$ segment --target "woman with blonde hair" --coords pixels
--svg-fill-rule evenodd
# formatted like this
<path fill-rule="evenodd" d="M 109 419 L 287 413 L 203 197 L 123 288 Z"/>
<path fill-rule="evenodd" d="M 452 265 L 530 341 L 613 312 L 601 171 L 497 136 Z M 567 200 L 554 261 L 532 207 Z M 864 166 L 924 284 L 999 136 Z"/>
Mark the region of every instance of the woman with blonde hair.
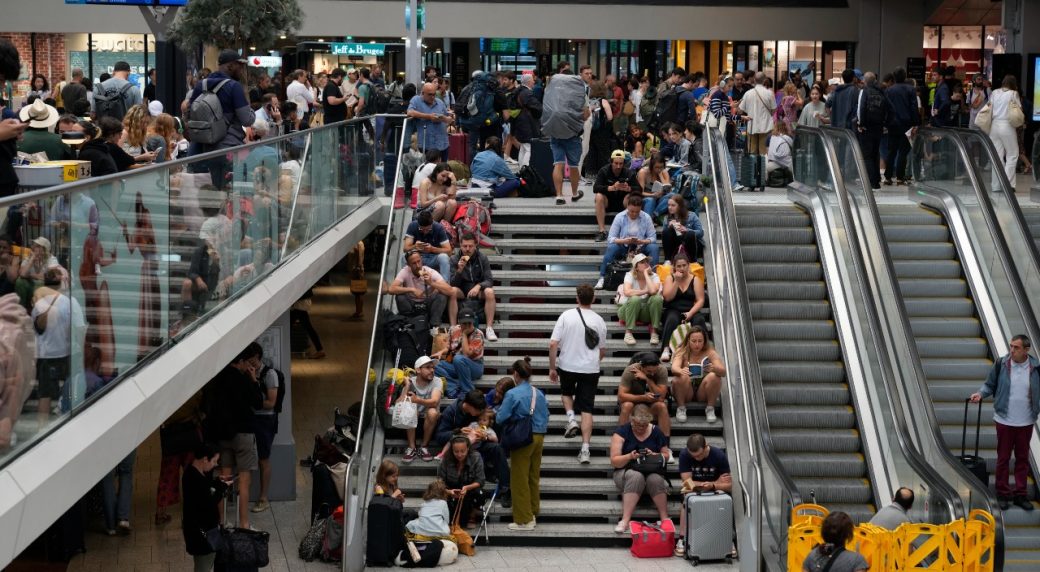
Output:
<path fill-rule="evenodd" d="M 712 423 L 717 421 L 714 406 L 721 392 L 722 384 L 721 378 L 725 376 L 726 371 L 724 363 L 707 337 L 706 329 L 698 324 L 690 328 L 682 342 L 676 349 L 671 361 L 671 371 L 675 377 L 673 383 L 673 394 L 677 403 L 677 421 L 684 422 L 686 417 L 686 403 L 695 400 L 705 402 L 707 422 Z"/>
<path fill-rule="evenodd" d="M 137 104 L 128 109 L 123 120 L 124 133 L 120 145 L 123 151 L 132 157 L 136 163 L 145 163 L 153 161 L 157 154 L 153 152 L 149 152 L 144 148 L 148 133 L 148 129 L 152 119 L 147 107 L 142 104 Z"/>
<path fill-rule="evenodd" d="M 637 343 L 632 331 L 638 321 L 649 323 L 651 335 L 650 344 L 656 347 L 660 342 L 658 333 L 660 329 L 664 302 L 660 279 L 654 270 L 645 254 L 639 253 L 632 260 L 633 270 L 625 275 L 618 298 L 618 317 L 624 323 L 625 331 L 624 340 L 627 345 L 631 346 Z"/>
<path fill-rule="evenodd" d="M 793 132 L 793 128 L 798 119 L 798 110 L 802 107 L 803 101 L 799 95 L 796 87 L 793 82 L 787 81 L 783 88 L 782 94 L 779 98 L 779 103 L 774 113 L 774 117 L 775 123 L 785 123 L 788 133 Z"/>
<path fill-rule="evenodd" d="M 145 142 L 146 149 L 156 153 L 156 163 L 176 159 L 178 154 L 177 143 L 177 128 L 175 119 L 167 113 L 161 113 L 152 120 L 148 127 L 148 136 Z"/>

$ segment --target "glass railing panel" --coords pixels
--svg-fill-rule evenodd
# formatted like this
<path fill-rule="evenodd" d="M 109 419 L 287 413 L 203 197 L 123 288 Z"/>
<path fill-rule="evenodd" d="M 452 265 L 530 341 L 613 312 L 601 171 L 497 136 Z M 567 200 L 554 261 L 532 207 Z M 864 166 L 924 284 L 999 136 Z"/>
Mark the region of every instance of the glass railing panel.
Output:
<path fill-rule="evenodd" d="M 22 338 L 44 350 L 38 355 L 53 358 L 37 373 L 32 362 L 23 382 L 4 388 L 0 400 L 0 467 L 6 464 L 68 418 L 87 407 L 139 365 L 168 348 L 232 299 L 249 289 L 312 240 L 371 199 L 371 182 L 375 180 L 375 161 L 361 162 L 354 167 L 352 180 L 340 166 L 348 140 L 362 131 L 349 122 L 305 131 L 231 149 L 143 167 L 115 175 L 78 181 L 53 189 L 27 190 L 23 194 L 0 199 L 0 211 L 7 211 L 5 231 L 16 245 L 9 256 L 0 251 L 0 271 L 9 271 L 25 324 L 30 325 L 36 292 L 39 314 L 46 312 L 51 298 L 58 298 L 54 307 L 62 310 L 41 334 L 30 333 Z M 43 284 L 47 269 L 55 270 L 50 284 Z"/>

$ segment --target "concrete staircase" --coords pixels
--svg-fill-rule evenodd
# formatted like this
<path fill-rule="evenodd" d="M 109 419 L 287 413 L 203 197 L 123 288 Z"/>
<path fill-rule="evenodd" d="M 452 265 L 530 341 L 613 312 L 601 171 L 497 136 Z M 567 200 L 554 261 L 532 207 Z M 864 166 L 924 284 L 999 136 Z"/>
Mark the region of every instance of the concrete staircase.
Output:
<path fill-rule="evenodd" d="M 547 393 L 550 409 L 549 432 L 546 436 L 541 475 L 541 511 L 534 532 L 508 532 L 512 512 L 496 504 L 488 523 L 492 545 L 569 546 L 629 546 L 629 536 L 612 532 L 621 514 L 621 503 L 607 458 L 611 434 L 616 427 L 618 413 L 616 393 L 622 371 L 636 352 L 650 350 L 648 330 L 636 329 L 637 346 L 626 346 L 622 339 L 625 330 L 618 324 L 611 292 L 598 291 L 594 307 L 608 324 L 607 352 L 596 402 L 591 464 L 583 465 L 576 460 L 581 438 L 563 439 L 566 417 L 559 398 L 559 386 L 547 381 L 549 335 L 559 314 L 575 306 L 575 284 L 596 282 L 604 244 L 596 243 L 591 201 L 589 197 L 576 205 L 556 206 L 548 199 L 497 199 L 492 234 L 499 252 L 485 251 L 492 264 L 498 301 L 496 329 L 500 340 L 486 343 L 484 375 L 477 385 L 482 391 L 489 391 L 514 361 L 528 355 L 533 359 L 535 385 Z M 722 446 L 722 422 L 706 423 L 703 404 L 688 404 L 688 422 L 675 423 L 673 403 L 672 449 L 680 452 L 689 433 L 702 432 L 713 446 Z M 418 506 L 423 490 L 436 473 L 436 462 L 425 463 L 419 459 L 402 468 L 401 486 L 409 497 L 405 506 Z M 670 513 L 677 526 L 680 500 L 677 465 L 669 466 L 673 490 Z M 385 456 L 400 464 L 405 440 L 388 434 Z M 657 520 L 657 514 L 647 498 L 642 499 L 634 518 Z M 489 483 L 485 488 L 489 494 L 495 485 Z"/>

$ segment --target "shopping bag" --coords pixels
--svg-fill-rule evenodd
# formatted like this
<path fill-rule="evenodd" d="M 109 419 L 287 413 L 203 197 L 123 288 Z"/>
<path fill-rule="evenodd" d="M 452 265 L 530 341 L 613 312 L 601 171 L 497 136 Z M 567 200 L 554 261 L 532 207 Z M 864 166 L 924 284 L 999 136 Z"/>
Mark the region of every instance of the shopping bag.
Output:
<path fill-rule="evenodd" d="M 403 401 L 398 402 L 394 407 L 392 419 L 392 427 L 400 429 L 416 429 L 418 420 L 418 412 L 416 404 L 412 401 L 410 397 L 406 397 Z"/>

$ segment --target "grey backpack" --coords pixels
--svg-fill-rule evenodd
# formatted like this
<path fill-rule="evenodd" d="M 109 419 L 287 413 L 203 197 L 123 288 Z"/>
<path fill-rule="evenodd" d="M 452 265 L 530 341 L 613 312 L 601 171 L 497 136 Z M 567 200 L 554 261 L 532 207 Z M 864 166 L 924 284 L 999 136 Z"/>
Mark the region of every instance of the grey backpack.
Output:
<path fill-rule="evenodd" d="M 218 93 L 231 79 L 223 79 L 211 89 L 206 78 L 202 85 L 202 93 L 192 101 L 189 109 L 186 125 L 189 140 L 196 143 L 210 145 L 220 143 L 228 132 L 228 125 Z"/>

